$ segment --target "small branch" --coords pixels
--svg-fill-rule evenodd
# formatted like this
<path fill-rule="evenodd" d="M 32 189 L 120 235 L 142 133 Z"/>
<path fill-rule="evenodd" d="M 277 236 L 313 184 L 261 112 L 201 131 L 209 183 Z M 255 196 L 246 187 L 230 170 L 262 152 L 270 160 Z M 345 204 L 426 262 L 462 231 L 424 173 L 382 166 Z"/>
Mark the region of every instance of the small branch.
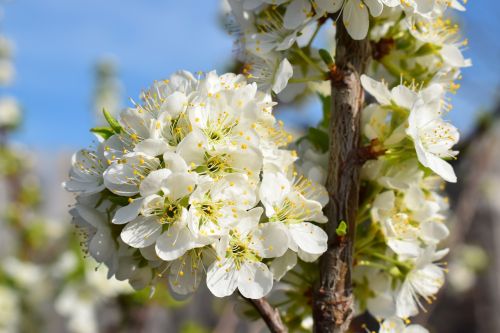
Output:
<path fill-rule="evenodd" d="M 287 333 L 288 331 L 287 327 L 283 323 L 278 309 L 273 308 L 265 298 L 255 299 L 251 299 L 241 296 L 246 300 L 253 305 L 253 306 L 258 312 L 272 333 Z"/>
<path fill-rule="evenodd" d="M 361 130 L 360 125 L 361 111 L 364 93 L 360 83 L 360 77 L 371 55 L 370 44 L 367 40 L 357 41 L 351 39 L 343 24 L 339 22 L 337 26 L 337 46 L 334 66 L 330 70 L 330 74 L 332 94 L 332 105 L 330 121 L 329 167 L 326 187 L 329 194 L 329 203 L 325 209 L 325 213 L 329 221 L 326 226 L 326 231 L 329 237 L 327 250 L 320 259 L 320 279 L 314 291 L 313 302 L 314 333 L 343 333 L 348 331 L 352 319 L 354 302 L 351 281 L 353 254 L 357 214 L 359 203 L 360 171 L 363 159 L 368 158 L 373 152 L 371 147 L 364 150 L 359 148 Z M 341 221 L 345 221 L 348 227 L 347 234 L 339 237 L 335 231 Z"/>

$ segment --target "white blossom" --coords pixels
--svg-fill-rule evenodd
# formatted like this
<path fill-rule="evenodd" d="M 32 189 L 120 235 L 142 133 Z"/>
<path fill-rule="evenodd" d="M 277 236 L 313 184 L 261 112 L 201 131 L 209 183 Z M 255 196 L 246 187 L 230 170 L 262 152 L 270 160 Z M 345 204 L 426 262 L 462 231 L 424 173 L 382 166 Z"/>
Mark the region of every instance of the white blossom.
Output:
<path fill-rule="evenodd" d="M 396 317 L 392 317 L 387 319 L 382 322 L 380 326 L 379 333 L 429 333 L 429 331 L 421 326 L 416 324 L 408 325 L 407 327 L 402 319 Z"/>
<path fill-rule="evenodd" d="M 208 73 L 197 78 L 187 72 L 178 72 L 166 80 L 158 81 L 141 94 L 141 102 L 121 112 L 117 120 L 109 120 L 113 133 L 100 143 L 96 151 L 84 150 L 75 155 L 69 181 L 65 185 L 68 190 L 77 193 L 77 203 L 71 211 L 76 224 L 85 230 L 89 255 L 108 266 L 108 275 L 127 281 L 136 289 L 153 286 L 164 276 L 168 276 L 170 291 L 180 295 L 194 292 L 207 273 L 207 284 L 215 296 L 229 296 L 237 287 L 243 295 L 253 298 L 263 297 L 273 286 L 273 276 L 264 258 L 281 258 L 290 247 L 302 260 L 313 261 L 326 250 L 326 232 L 310 222 L 326 222 L 322 209 L 328 199 L 324 188 L 302 176 L 293 175 L 288 193 L 273 193 L 266 174 L 278 172 L 293 172 L 296 153 L 284 148 L 292 139 L 271 113 L 274 103 L 267 89 L 258 89 L 257 83 L 249 83 L 243 75 Z M 277 211 L 271 214 L 269 206 L 275 194 L 286 200 L 275 204 Z M 263 209 L 258 205 L 264 205 L 268 214 L 262 217 Z M 295 209 L 287 210 L 290 203 L 297 205 Z"/>
<path fill-rule="evenodd" d="M 259 258 L 271 258 L 283 255 L 287 247 L 287 238 L 285 230 L 279 224 L 267 223 L 259 225 L 259 220 L 262 213 L 262 208 L 254 208 L 241 216 L 239 221 L 229 232 L 227 236 L 221 238 L 216 246 L 218 258 L 207 270 L 207 285 L 214 295 L 221 297 L 231 295 L 237 288 L 244 297 L 255 299 L 261 298 L 271 290 L 273 283 L 273 276 L 268 267 L 261 262 Z"/>

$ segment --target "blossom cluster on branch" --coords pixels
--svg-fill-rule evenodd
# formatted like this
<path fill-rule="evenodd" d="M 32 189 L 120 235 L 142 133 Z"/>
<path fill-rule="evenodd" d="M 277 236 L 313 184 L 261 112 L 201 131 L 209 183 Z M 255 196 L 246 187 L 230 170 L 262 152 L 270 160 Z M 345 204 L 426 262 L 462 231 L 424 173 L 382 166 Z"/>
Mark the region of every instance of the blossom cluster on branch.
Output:
<path fill-rule="evenodd" d="M 179 294 L 192 293 L 206 276 L 206 285 L 218 297 L 231 295 L 237 288 L 245 298 L 262 298 L 273 287 L 273 277 L 284 275 L 283 257 L 293 258 L 297 255 L 308 261 L 314 260 L 326 250 L 327 234 L 315 223 L 327 222 L 321 210 L 327 201 L 325 189 L 297 172 L 293 165 L 297 157 L 295 152 L 282 148 L 292 140 L 272 114 L 273 103 L 270 95 L 259 91 L 255 83 L 249 85 L 243 75 L 208 73 L 197 78 L 188 72 L 178 72 L 166 80 L 156 82 L 142 94 L 140 103 L 123 111 L 117 120 L 105 113 L 111 127 L 94 129 L 100 140 L 95 150 L 85 149 L 74 154 L 70 180 L 64 184 L 67 190 L 78 193 L 76 206 L 71 210 L 77 225 L 88 230 L 88 251 L 95 258 L 109 267 L 109 275 L 128 281 L 136 288 L 153 285 L 165 276 L 172 290 Z"/>
<path fill-rule="evenodd" d="M 459 88 L 460 70 L 471 63 L 461 54 L 468 41 L 460 39 L 459 27 L 446 16 L 448 8 L 465 10 L 458 0 L 226 0 L 227 28 L 236 38 L 236 54 L 241 75 L 212 73 L 196 76 L 183 71 L 155 83 L 141 95 L 141 101 L 120 113 L 118 119 L 105 112 L 109 127 L 92 128 L 99 141 L 94 149 L 83 149 L 74 155 L 67 190 L 77 193 L 76 204 L 71 211 L 76 225 L 86 230 L 88 252 L 109 268 L 109 275 L 128 281 L 136 288 L 151 286 L 166 280 L 174 293 L 182 294 L 193 293 L 203 279 L 216 297 L 229 296 L 237 289 L 246 298 L 260 298 L 272 291 L 273 281 L 278 281 L 276 301 L 284 322 L 290 329 L 308 331 L 311 327 L 311 294 L 318 272 L 317 260 L 328 248 L 329 241 L 321 223 L 337 223 L 336 237 L 342 237 L 347 233 L 345 221 L 327 221 L 322 209 L 329 203 L 325 186 L 330 134 L 337 129 L 328 127 L 332 100 L 329 81 L 338 80 L 334 44 L 316 48 L 324 31 L 332 41 L 338 24 L 343 24 L 352 40 L 366 40 L 370 43 L 371 56 L 365 73 L 358 78 L 367 95 L 361 118 L 361 150 L 364 154 L 359 206 L 353 250 L 353 284 L 357 315 L 367 311 L 381 322 L 379 332 L 428 332 L 419 325 L 406 326 L 424 305 L 422 300 L 431 303 L 444 281 L 445 268 L 441 261 L 448 251 L 439 245 L 450 234 L 446 222 L 449 204 L 443 193 L 444 181 L 455 182 L 456 176 L 449 161 L 458 155 L 453 149 L 459 138 L 458 130 L 446 119 L 451 106 L 448 96 Z M 276 101 L 293 102 L 309 94 L 318 95 L 323 105 L 323 121 L 295 143 L 271 113 Z"/>

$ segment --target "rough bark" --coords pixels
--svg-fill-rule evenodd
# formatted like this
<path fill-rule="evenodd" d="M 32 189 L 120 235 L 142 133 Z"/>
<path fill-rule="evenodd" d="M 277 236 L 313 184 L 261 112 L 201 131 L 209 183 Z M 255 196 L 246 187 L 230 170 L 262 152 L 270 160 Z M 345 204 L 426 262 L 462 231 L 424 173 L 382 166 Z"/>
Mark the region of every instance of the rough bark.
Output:
<path fill-rule="evenodd" d="M 254 307 L 259 313 L 262 318 L 265 322 L 269 329 L 273 333 L 287 333 L 288 331 L 287 327 L 283 323 L 279 311 L 271 306 L 265 298 L 259 299 L 247 299 Z"/>
<path fill-rule="evenodd" d="M 353 300 L 351 280 L 352 256 L 355 233 L 355 223 L 358 208 L 361 164 L 358 158 L 360 138 L 360 118 L 364 95 L 360 82 L 360 76 L 363 72 L 370 55 L 370 45 L 367 40 L 357 41 L 351 39 L 342 23 L 337 24 L 337 41 L 335 61 L 335 66 L 331 70 L 331 81 L 332 99 L 330 123 L 329 167 L 327 182 L 327 188 L 329 195 L 329 203 L 325 209 L 325 213 L 329 220 L 326 230 L 329 237 L 328 249 L 320 259 L 320 279 L 314 293 L 313 307 L 314 327 L 315 332 L 331 332 L 340 333 L 348 330 L 353 314 Z M 345 221 L 348 227 L 346 236 L 337 237 L 336 230 L 341 221 Z"/>

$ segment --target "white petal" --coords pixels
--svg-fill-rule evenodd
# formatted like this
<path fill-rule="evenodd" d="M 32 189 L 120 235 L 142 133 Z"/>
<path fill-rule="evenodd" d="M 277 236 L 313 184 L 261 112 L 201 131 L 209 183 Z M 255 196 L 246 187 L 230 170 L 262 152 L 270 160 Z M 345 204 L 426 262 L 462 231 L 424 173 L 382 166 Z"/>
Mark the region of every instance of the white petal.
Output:
<path fill-rule="evenodd" d="M 107 222 L 103 214 L 100 213 L 100 212 L 93 208 L 81 204 L 77 204 L 75 208 L 79 216 L 88 223 L 92 225 L 94 227 L 98 229 L 107 227 Z"/>
<path fill-rule="evenodd" d="M 168 261 L 174 260 L 182 256 L 186 251 L 195 247 L 193 240 L 193 236 L 189 230 L 186 225 L 177 225 L 181 223 L 176 223 L 171 225 L 169 229 L 158 237 L 156 244 L 156 251 L 158 256 L 162 259 Z"/>
<path fill-rule="evenodd" d="M 206 282 L 209 289 L 216 297 L 223 297 L 231 295 L 237 287 L 238 281 L 238 272 L 236 269 L 234 262 L 230 259 L 226 259 L 222 261 L 217 261 L 213 263 L 208 269 Z"/>
<path fill-rule="evenodd" d="M 387 242 L 389 247 L 396 253 L 401 256 L 406 257 L 416 257 L 420 253 L 420 249 L 419 244 L 415 241 L 399 240 L 395 238 L 389 238 Z"/>
<path fill-rule="evenodd" d="M 161 155 L 167 151 L 171 149 L 170 147 L 165 140 L 161 139 L 146 139 L 136 144 L 134 151 L 138 152 L 146 154 L 150 156 L 156 156 Z"/>
<path fill-rule="evenodd" d="M 382 13 L 383 9 L 383 5 L 380 0 L 363 0 L 364 2 L 368 7 L 372 16 L 375 17 L 379 16 Z"/>
<path fill-rule="evenodd" d="M 296 28 L 302 24 L 306 21 L 311 10 L 311 6 L 309 0 L 293 0 L 287 7 L 284 17 L 284 27 L 287 29 L 292 30 Z"/>
<path fill-rule="evenodd" d="M 396 310 L 398 317 L 404 318 L 408 318 L 417 314 L 418 314 L 418 308 L 411 290 L 410 284 L 405 281 L 402 285 L 400 290 L 396 298 Z"/>
<path fill-rule="evenodd" d="M 369 26 L 369 18 L 368 11 L 365 5 L 359 0 L 347 0 L 344 6 L 343 13 L 343 21 L 346 28 L 349 34 L 353 39 L 357 40 L 361 40 L 365 38 L 367 34 Z"/>
<path fill-rule="evenodd" d="M 258 228 L 252 234 L 252 243 L 251 247 L 256 250 L 259 256 L 265 258 L 273 258 L 282 256 L 288 248 L 288 236 L 285 228 L 280 222 L 270 222 L 268 223 L 260 224 Z"/>
<path fill-rule="evenodd" d="M 116 212 L 111 222 L 114 224 L 124 224 L 129 222 L 133 220 L 138 216 L 142 206 L 143 200 L 142 198 L 140 198 L 133 200 L 129 205 L 119 208 Z"/>
<path fill-rule="evenodd" d="M 140 290 L 146 288 L 150 283 L 153 276 L 152 272 L 150 268 L 146 266 L 147 267 L 138 268 L 132 275 L 129 279 L 128 281 L 131 286 L 136 290 Z"/>
<path fill-rule="evenodd" d="M 405 325 L 402 319 L 395 317 L 384 320 L 384 321 L 381 325 L 379 331 L 379 333 L 406 333 L 405 330 Z"/>
<path fill-rule="evenodd" d="M 173 152 L 167 152 L 163 155 L 164 167 L 165 169 L 169 169 L 172 173 L 177 172 L 186 172 L 188 171 L 188 167 L 186 163 L 182 157 L 178 154 Z"/>
<path fill-rule="evenodd" d="M 296 265 L 297 261 L 297 255 L 294 251 L 288 250 L 284 255 L 273 260 L 270 265 L 270 271 L 272 272 L 274 279 L 278 281 L 290 270 Z"/>
<path fill-rule="evenodd" d="M 174 173 L 169 177 L 162 183 L 162 189 L 171 201 L 181 199 L 191 193 L 194 189 L 196 182 L 193 174 L 185 172 L 181 173 Z"/>
<path fill-rule="evenodd" d="M 183 93 L 178 91 L 174 91 L 171 95 L 167 96 L 167 97 L 161 107 L 162 111 L 166 111 L 167 112 L 174 117 L 186 109 L 188 101 L 188 100 L 187 96 Z"/>
<path fill-rule="evenodd" d="M 146 259 L 150 261 L 156 261 L 160 259 L 157 255 L 156 252 L 155 247 L 154 245 L 150 245 L 150 246 L 142 248 L 140 248 L 140 252 L 142 256 Z"/>
<path fill-rule="evenodd" d="M 141 217 L 127 224 L 120 234 L 123 241 L 127 244 L 135 248 L 142 248 L 154 244 L 157 238 L 161 232 L 161 224 L 158 223 L 154 217 L 149 217 L 147 218 Z"/>
<path fill-rule="evenodd" d="M 449 230 L 444 223 L 440 222 L 428 221 L 430 222 L 422 223 L 422 225 L 421 225 L 423 237 L 427 240 L 429 240 L 433 242 L 438 242 L 448 237 L 450 232 L 449 231 Z"/>
<path fill-rule="evenodd" d="M 254 262 L 250 263 L 246 263 L 241 266 L 238 276 L 238 288 L 242 295 L 247 298 L 254 299 L 262 298 L 263 296 L 267 295 L 272 288 L 273 284 L 273 276 L 266 264 L 259 262 Z"/>
<path fill-rule="evenodd" d="M 311 223 L 305 222 L 300 223 L 295 223 L 288 226 L 290 234 L 293 239 L 302 250 L 309 253 L 314 254 L 320 254 L 324 253 L 327 249 L 327 243 L 328 237 L 324 230 L 317 226 Z"/>
<path fill-rule="evenodd" d="M 259 194 L 261 200 L 266 210 L 266 214 L 269 218 L 275 214 L 274 206 L 282 203 L 282 202 L 290 191 L 291 186 L 285 175 L 281 173 L 267 172 L 263 174 L 262 182 L 260 187 Z"/>
<path fill-rule="evenodd" d="M 389 90 L 386 85 L 373 79 L 368 76 L 363 74 L 360 79 L 363 87 L 366 91 L 376 99 L 380 104 L 385 105 L 390 104 L 391 100 L 391 94 Z"/>
<path fill-rule="evenodd" d="M 415 103 L 418 97 L 418 95 L 407 87 L 403 85 L 399 85 L 395 87 L 394 87 L 391 91 L 392 100 L 399 106 L 409 109 L 411 109 Z"/>
<path fill-rule="evenodd" d="M 94 259 L 98 262 L 103 262 L 109 259 L 112 254 L 114 250 L 113 241 L 109 232 L 110 231 L 100 229 L 92 238 L 89 244 L 89 252 Z"/>
<path fill-rule="evenodd" d="M 304 251 L 300 248 L 298 248 L 297 252 L 298 256 L 302 261 L 307 262 L 313 262 L 317 260 L 321 255 L 322 254 L 312 254 Z"/>
<path fill-rule="evenodd" d="M 447 162 L 440 158 L 432 154 L 427 154 L 427 161 L 428 165 L 427 166 L 446 181 L 454 183 L 457 181 L 457 178 L 454 171 L 452 166 Z"/>
<path fill-rule="evenodd" d="M 422 269 L 416 272 L 415 278 L 412 278 L 412 284 L 416 291 L 421 295 L 427 297 L 436 294 L 444 283 L 444 276 L 443 269 L 434 264 L 428 264 Z"/>
<path fill-rule="evenodd" d="M 200 165 L 204 163 L 204 158 L 205 148 L 207 147 L 208 143 L 206 138 L 201 131 L 197 130 L 193 130 L 181 141 L 177 147 L 177 153 L 185 160 L 188 165 L 192 164 L 196 165 Z"/>
<path fill-rule="evenodd" d="M 341 7 L 343 3 L 343 0 L 315 0 L 315 2 L 319 8 L 329 13 L 334 13 L 338 11 Z"/>
<path fill-rule="evenodd" d="M 289 61 L 285 58 L 280 62 L 272 86 L 272 90 L 277 94 L 281 92 L 286 86 L 287 85 L 289 80 L 293 75 L 293 68 Z"/>
<path fill-rule="evenodd" d="M 414 324 L 409 326 L 408 326 L 404 332 L 405 333 L 429 333 L 429 331 L 425 328 L 420 325 Z"/>
<path fill-rule="evenodd" d="M 448 44 L 444 44 L 440 52 L 443 59 L 448 64 L 453 67 L 467 67 L 467 63 L 464 58 L 459 48 L 453 45 Z"/>
<path fill-rule="evenodd" d="M 167 178 L 171 173 L 171 171 L 167 169 L 161 169 L 150 172 L 141 183 L 139 188 L 141 196 L 145 197 L 151 195 L 155 194 L 159 192 L 161 188 L 161 182 Z"/>
<path fill-rule="evenodd" d="M 203 267 L 202 263 L 198 263 L 195 267 L 192 267 L 192 258 L 188 257 L 182 257 L 176 260 L 171 264 L 169 274 L 169 282 L 170 286 L 175 293 L 182 295 L 193 293 L 198 287 L 204 275 L 203 272 Z"/>
<path fill-rule="evenodd" d="M 367 299 L 367 308 L 373 316 L 378 317 L 386 318 L 395 314 L 395 302 L 393 297 L 391 293 L 385 291 L 378 293 L 375 297 Z M 399 333 L 400 331 L 394 331 Z"/>
<path fill-rule="evenodd" d="M 238 223 L 236 226 L 236 228 L 241 236 L 244 237 L 249 233 L 257 228 L 261 216 L 264 210 L 260 207 L 257 207 L 250 210 L 239 214 Z"/>

